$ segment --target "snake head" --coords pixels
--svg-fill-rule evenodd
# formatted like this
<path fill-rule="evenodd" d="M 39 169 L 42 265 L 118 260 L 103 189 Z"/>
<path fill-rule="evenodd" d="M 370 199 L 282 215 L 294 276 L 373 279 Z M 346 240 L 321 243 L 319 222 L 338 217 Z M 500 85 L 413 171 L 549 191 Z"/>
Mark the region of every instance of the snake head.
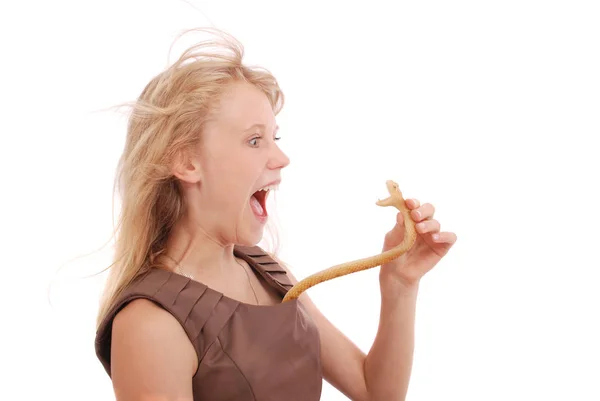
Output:
<path fill-rule="evenodd" d="M 399 203 L 403 203 L 403 197 L 398 185 L 395 181 L 391 180 L 386 180 L 386 186 L 390 195 L 389 197 L 383 200 L 379 200 L 375 203 L 380 206 L 391 206 Z"/>
<path fill-rule="evenodd" d="M 386 180 L 386 185 L 391 198 L 397 201 L 403 202 L 404 198 L 399 186 L 396 182 L 392 180 L 388 180 L 387 182 Z"/>
<path fill-rule="evenodd" d="M 395 196 L 399 194 L 401 195 L 401 193 L 399 187 L 399 186 L 395 181 L 391 180 L 387 180 L 386 182 L 386 186 L 390 195 L 393 196 Z"/>

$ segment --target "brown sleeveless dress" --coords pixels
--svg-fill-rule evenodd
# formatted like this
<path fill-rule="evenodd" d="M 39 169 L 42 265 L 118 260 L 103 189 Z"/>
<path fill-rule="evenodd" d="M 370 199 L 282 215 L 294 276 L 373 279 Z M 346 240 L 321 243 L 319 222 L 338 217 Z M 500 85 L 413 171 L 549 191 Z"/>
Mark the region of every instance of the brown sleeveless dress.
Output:
<path fill-rule="evenodd" d="M 320 340 L 317 328 L 297 299 L 270 306 L 251 305 L 230 298 L 197 281 L 191 280 L 181 275 L 160 269 L 153 269 L 135 280 L 121 296 L 98 329 L 95 344 L 96 354 L 110 378 L 111 327 L 114 317 L 129 302 L 137 298 L 145 298 L 153 301 L 169 312 L 180 322 L 198 355 L 199 367 L 192 379 L 194 401 L 282 401 L 311 401 L 320 399 L 322 387 L 322 368 L 320 360 Z M 284 269 L 258 246 L 248 247 L 236 246 L 233 253 L 244 260 L 283 296 L 293 286 Z"/>

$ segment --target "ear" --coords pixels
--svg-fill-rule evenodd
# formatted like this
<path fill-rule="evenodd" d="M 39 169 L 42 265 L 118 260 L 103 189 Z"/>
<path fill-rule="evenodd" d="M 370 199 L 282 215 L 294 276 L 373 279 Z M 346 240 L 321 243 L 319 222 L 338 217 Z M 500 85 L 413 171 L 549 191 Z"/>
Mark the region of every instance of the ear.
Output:
<path fill-rule="evenodd" d="M 173 175 L 183 182 L 194 184 L 201 181 L 202 171 L 198 156 L 186 151 L 181 151 L 175 156 L 172 167 Z"/>

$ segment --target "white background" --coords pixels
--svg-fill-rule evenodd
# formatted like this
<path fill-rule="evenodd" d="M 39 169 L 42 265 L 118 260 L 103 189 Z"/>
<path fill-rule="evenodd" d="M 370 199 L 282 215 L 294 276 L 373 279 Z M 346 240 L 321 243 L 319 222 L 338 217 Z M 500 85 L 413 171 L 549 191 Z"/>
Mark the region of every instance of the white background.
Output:
<path fill-rule="evenodd" d="M 347 2 L 115 1 L 89 2 L 56 0 L 49 2 L 3 2 L 0 11 L 1 47 L 2 259 L 1 400 L 112 400 L 112 387 L 93 351 L 96 304 L 104 276 L 85 278 L 109 265 L 113 173 L 124 140 L 125 119 L 114 113 L 93 112 L 137 97 L 147 81 L 166 66 L 169 46 L 182 29 L 213 24 L 235 35 L 246 46 L 246 63 L 265 66 L 277 76 L 288 100 L 278 122 L 281 127 L 281 145 L 291 159 L 276 201 L 282 256 L 299 279 L 334 264 L 379 253 L 385 233 L 394 225 L 395 209 L 375 207 L 376 198 L 386 197 L 385 180 L 396 179 L 405 195 L 433 204 L 443 229 L 458 234 L 456 246 L 422 281 L 417 310 L 415 359 L 408 400 L 600 400 L 599 197 L 600 15 L 597 1 L 477 1 Z M 337 326 L 367 353 L 377 329 L 379 306 L 377 268 L 321 284 L 308 291 L 317 304 Z M 345 400 L 343 396 L 325 382 L 322 400 Z"/>

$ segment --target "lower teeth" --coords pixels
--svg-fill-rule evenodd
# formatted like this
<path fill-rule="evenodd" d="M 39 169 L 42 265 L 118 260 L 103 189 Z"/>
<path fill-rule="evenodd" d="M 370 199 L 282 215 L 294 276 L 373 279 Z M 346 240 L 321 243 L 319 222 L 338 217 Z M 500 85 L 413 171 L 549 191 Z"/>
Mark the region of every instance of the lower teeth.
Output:
<path fill-rule="evenodd" d="M 263 214 L 264 216 L 264 210 L 261 205 L 259 201 L 253 196 L 251 198 L 251 202 L 252 202 L 257 213 L 258 214 L 262 216 Z"/>

